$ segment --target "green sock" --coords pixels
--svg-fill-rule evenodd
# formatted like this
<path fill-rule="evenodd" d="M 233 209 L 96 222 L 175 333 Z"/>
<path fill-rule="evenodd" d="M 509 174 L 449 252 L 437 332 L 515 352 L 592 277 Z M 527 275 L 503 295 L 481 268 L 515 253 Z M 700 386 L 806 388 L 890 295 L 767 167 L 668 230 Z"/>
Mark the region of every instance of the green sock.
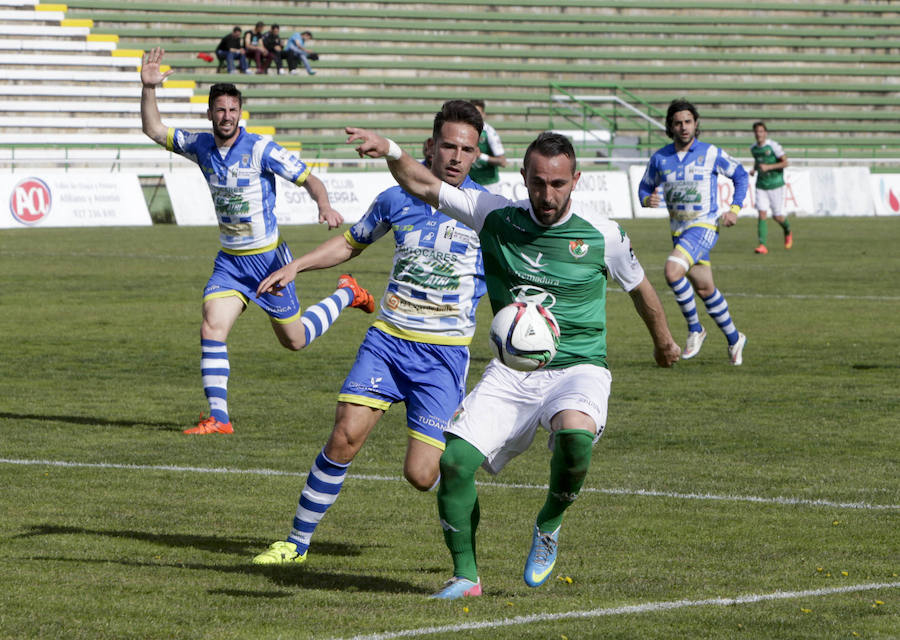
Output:
<path fill-rule="evenodd" d="M 447 446 L 440 459 L 441 481 L 437 494 L 438 510 L 441 521 L 445 543 L 451 554 L 454 566 L 454 576 L 462 577 L 474 581 L 478 579 L 475 536 L 480 516 L 480 510 L 474 476 L 485 457 L 476 448 L 464 440 L 452 434 L 447 434 Z"/>
<path fill-rule="evenodd" d="M 785 216 L 783 222 L 779 223 L 783 229 L 785 234 L 791 233 L 790 232 L 790 224 L 789 220 L 787 216 Z"/>
<path fill-rule="evenodd" d="M 767 238 L 767 219 L 763 218 L 764 219 L 758 219 L 758 240 L 761 245 L 765 245 Z"/>
<path fill-rule="evenodd" d="M 543 533 L 553 532 L 561 524 L 563 513 L 574 501 L 584 482 L 590 463 L 593 445 L 593 436 L 583 429 L 563 429 L 555 433 L 554 448 L 550 464 L 551 473 L 547 498 L 537 518 L 538 529 Z"/>

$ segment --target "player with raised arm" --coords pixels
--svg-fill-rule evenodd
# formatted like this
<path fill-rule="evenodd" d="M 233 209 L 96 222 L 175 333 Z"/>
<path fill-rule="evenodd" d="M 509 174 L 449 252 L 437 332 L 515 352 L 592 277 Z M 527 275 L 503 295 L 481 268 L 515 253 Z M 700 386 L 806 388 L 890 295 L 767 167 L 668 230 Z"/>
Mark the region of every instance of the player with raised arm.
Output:
<path fill-rule="evenodd" d="M 699 321 L 694 291 L 699 293 L 708 313 L 714 320 L 726 337 L 730 362 L 736 366 L 741 365 L 746 336 L 738 331 L 731 317 L 726 299 L 715 286 L 710 260 L 710 253 L 718 239 L 720 224 L 726 227 L 735 225 L 749 185 L 748 173 L 723 150 L 713 145 L 699 141 L 699 113 L 690 102 L 680 99 L 670 102 L 666 119 L 666 133 L 674 142 L 653 153 L 638 189 L 639 198 L 645 207 L 658 207 L 661 201 L 657 188 L 661 184 L 669 216 L 674 248 L 665 265 L 665 277 L 688 324 L 688 335 L 682 359 L 690 359 L 698 354 L 708 333 Z M 719 216 L 717 178 L 720 174 L 734 182 L 734 193 L 730 210 Z"/>
<path fill-rule="evenodd" d="M 439 180 L 388 139 L 359 128 L 346 129 L 360 156 L 385 157 L 391 172 L 404 189 L 475 230 L 481 240 L 488 294 L 494 312 L 515 300 L 531 300 L 551 309 L 559 324 L 561 335 L 558 353 L 546 368 L 530 372 L 515 371 L 492 359 L 478 384 L 465 398 L 446 431 L 447 445 L 440 462 L 441 480 L 438 495 L 438 509 L 446 543 L 453 560 L 454 576 L 432 597 L 449 600 L 483 593 L 475 555 L 475 536 L 480 510 L 474 476 L 479 466 L 497 474 L 509 460 L 526 450 L 541 425 L 550 432 L 551 455 L 549 490 L 531 533 L 531 549 L 525 561 L 524 581 L 533 588 L 545 583 L 555 566 L 563 514 L 576 498 L 588 472 L 592 448 L 605 427 L 611 378 L 606 361 L 606 286 L 610 277 L 628 291 L 636 309 L 651 334 L 657 364 L 671 367 L 681 352 L 668 330 L 662 305 L 633 252 L 629 238 L 616 222 L 581 211 L 569 198 L 580 177 L 571 141 L 556 133 L 542 133 L 526 150 L 522 172 L 529 198 L 515 202 L 498 195 L 458 187 Z"/>
<path fill-rule="evenodd" d="M 313 532 L 339 494 L 350 464 L 377 423 L 394 402 L 406 403 L 407 443 L 403 474 L 414 487 L 424 492 L 434 487 L 439 475 L 438 462 L 445 445 L 443 431 L 465 393 L 469 361 L 468 347 L 475 330 L 475 308 L 486 290 L 479 239 L 475 232 L 395 185 L 378 195 L 363 218 L 341 237 L 331 239 L 262 281 L 258 291 L 278 293 L 302 271 L 330 267 L 348 260 L 390 232 L 395 244 L 393 267 L 377 318 L 360 347 L 357 358 L 339 393 L 334 427 L 328 441 L 315 460 L 302 491 L 290 534 L 253 558 L 256 564 L 303 563 L 306 559 Z M 465 100 L 447 101 L 434 118 L 430 166 L 421 168 L 437 179 L 470 189 L 483 190 L 467 176 L 470 167 L 478 155 L 478 136 L 483 123 L 477 109 Z"/>
<path fill-rule="evenodd" d="M 157 143 L 199 165 L 207 181 L 217 216 L 222 247 L 215 259 L 212 274 L 204 290 L 201 331 L 201 376 L 211 415 L 184 432 L 191 434 L 233 433 L 227 402 L 227 386 L 230 370 L 226 339 L 232 327 L 251 299 L 270 316 L 271 324 L 280 343 L 290 350 L 302 349 L 327 330 L 345 307 L 354 306 L 370 313 L 374 310 L 374 298 L 350 276 L 341 276 L 335 293 L 302 312 L 292 283 L 280 297 L 268 295 L 256 297 L 257 286 L 269 274 L 289 263 L 292 257 L 286 243 L 281 240 L 274 211 L 276 175 L 305 188 L 318 207 L 319 219 L 333 229 L 343 222 L 342 216 L 332 208 L 324 185 L 299 158 L 269 139 L 247 132 L 240 126 L 242 95 L 233 84 L 214 84 L 210 89 L 207 117 L 212 123 L 212 132 L 190 132 L 165 126 L 160 118 L 155 90 L 172 72 L 159 69 L 165 52 L 157 47 L 144 56 L 141 71 L 142 90 L 141 113 L 144 133 Z"/>
<path fill-rule="evenodd" d="M 750 176 L 757 174 L 755 194 L 758 213 L 757 229 L 759 245 L 753 250 L 758 254 L 767 254 L 767 213 L 771 210 L 772 218 L 783 228 L 785 249 L 790 250 L 793 245 L 793 236 L 790 223 L 784 212 L 784 193 L 785 189 L 784 170 L 788 165 L 788 159 L 781 145 L 776 141 L 768 137 L 766 124 L 760 121 L 753 124 L 753 130 L 756 141 L 750 148 L 754 161 L 754 167 L 750 172 Z"/>

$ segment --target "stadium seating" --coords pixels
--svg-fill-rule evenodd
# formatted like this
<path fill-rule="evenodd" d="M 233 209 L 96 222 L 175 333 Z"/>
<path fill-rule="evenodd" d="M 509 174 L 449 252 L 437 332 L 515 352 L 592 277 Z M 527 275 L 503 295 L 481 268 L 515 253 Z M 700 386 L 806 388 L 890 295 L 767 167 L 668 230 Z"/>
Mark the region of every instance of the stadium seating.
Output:
<path fill-rule="evenodd" d="M 138 92 L 136 71 L 141 51 L 162 45 L 176 74 L 159 95 L 166 120 L 202 124 L 202 98 L 211 83 L 224 80 L 216 65 L 196 57 L 210 52 L 231 26 L 280 23 L 284 39 L 296 28 L 310 29 L 316 35 L 315 48 L 321 55 L 316 76 L 271 75 L 229 76 L 245 92 L 250 125 L 274 129 L 276 140 L 304 144 L 304 153 L 332 157 L 349 155 L 341 129 L 350 123 L 378 128 L 412 149 L 428 136 L 432 114 L 443 99 L 474 96 L 487 100 L 489 118 L 515 158 L 536 132 L 546 129 L 604 129 L 639 140 L 634 150 L 640 153 L 665 141 L 659 130 L 617 104 L 595 100 L 613 95 L 658 120 L 672 97 L 688 97 L 701 109 L 703 137 L 743 157 L 751 140 L 750 124 L 762 118 L 794 158 L 828 156 L 900 157 L 900 128 L 891 112 L 898 103 L 897 64 L 900 60 L 900 6 L 876 2 L 763 2 L 739 7 L 724 0 L 633 0 L 583 0 L 553 4 L 548 0 L 429 0 L 405 3 L 377 0 L 363 4 L 341 0 L 304 3 L 300 18 L 295 3 L 241 1 L 221 5 L 189 0 L 180 3 L 118 0 L 74 0 L 66 5 L 41 5 L 31 0 L 0 0 L 0 115 L 0 145 L 30 125 L 38 132 L 52 127 L 53 104 L 72 118 L 58 126 L 62 136 L 91 133 L 113 138 L 133 126 Z M 185 94 L 192 92 L 201 98 L 192 104 Z"/>

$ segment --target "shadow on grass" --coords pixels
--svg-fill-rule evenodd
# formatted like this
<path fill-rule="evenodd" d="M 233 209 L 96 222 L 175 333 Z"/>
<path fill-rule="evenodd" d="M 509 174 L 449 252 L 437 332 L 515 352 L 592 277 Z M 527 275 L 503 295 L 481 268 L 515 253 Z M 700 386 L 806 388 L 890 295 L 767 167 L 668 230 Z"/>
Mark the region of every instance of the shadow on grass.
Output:
<path fill-rule="evenodd" d="M 34 525 L 27 533 L 18 534 L 13 538 L 27 538 L 48 535 L 88 535 L 119 539 L 136 540 L 165 545 L 174 548 L 190 548 L 219 553 L 231 554 L 248 557 L 263 550 L 271 543 L 271 539 L 229 538 L 183 534 L 162 534 L 128 530 L 124 531 L 87 529 L 78 527 L 51 525 Z M 358 546 L 339 543 L 317 542 L 315 546 L 316 555 L 347 556 L 359 556 L 362 552 Z"/>
<path fill-rule="evenodd" d="M 426 593 L 428 592 L 407 582 L 377 576 L 329 572 L 312 569 L 305 565 L 279 566 L 262 566 L 250 564 L 251 557 L 269 544 L 269 539 L 230 539 L 217 537 L 176 534 L 159 534 L 136 531 L 99 530 L 76 527 L 49 525 L 38 525 L 12 538 L 30 538 L 48 535 L 85 535 L 128 540 L 137 540 L 165 545 L 175 548 L 190 548 L 239 556 L 243 563 L 236 565 L 226 565 L 174 562 L 158 562 L 143 560 L 147 553 L 136 553 L 126 558 L 82 558 L 42 556 L 31 556 L 32 560 L 95 564 L 117 564 L 130 567 L 167 568 L 222 572 L 231 574 L 262 575 L 277 586 L 321 590 L 381 592 L 390 593 Z M 340 543 L 317 542 L 314 547 L 315 556 L 360 556 L 364 552 L 360 546 Z M 209 593 L 248 597 L 286 597 L 284 592 L 262 592 L 219 589 Z"/>
<path fill-rule="evenodd" d="M 132 427 L 150 427 L 167 431 L 176 430 L 180 431 L 185 427 L 179 423 L 167 422 L 157 422 L 133 420 L 112 420 L 94 417 L 34 414 L 19 414 L 4 412 L 0 412 L 0 419 L 28 420 L 58 422 L 82 425 L 90 425 Z"/>

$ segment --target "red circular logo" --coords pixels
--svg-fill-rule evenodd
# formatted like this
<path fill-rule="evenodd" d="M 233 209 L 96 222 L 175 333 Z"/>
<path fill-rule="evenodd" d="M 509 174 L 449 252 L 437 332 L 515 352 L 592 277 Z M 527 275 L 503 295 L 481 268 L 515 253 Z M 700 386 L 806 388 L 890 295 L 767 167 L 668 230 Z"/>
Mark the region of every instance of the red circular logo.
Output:
<path fill-rule="evenodd" d="M 52 199 L 50 187 L 40 178 L 29 177 L 16 184 L 10 195 L 10 210 L 14 218 L 22 224 L 31 225 L 37 224 L 50 213 Z"/>

